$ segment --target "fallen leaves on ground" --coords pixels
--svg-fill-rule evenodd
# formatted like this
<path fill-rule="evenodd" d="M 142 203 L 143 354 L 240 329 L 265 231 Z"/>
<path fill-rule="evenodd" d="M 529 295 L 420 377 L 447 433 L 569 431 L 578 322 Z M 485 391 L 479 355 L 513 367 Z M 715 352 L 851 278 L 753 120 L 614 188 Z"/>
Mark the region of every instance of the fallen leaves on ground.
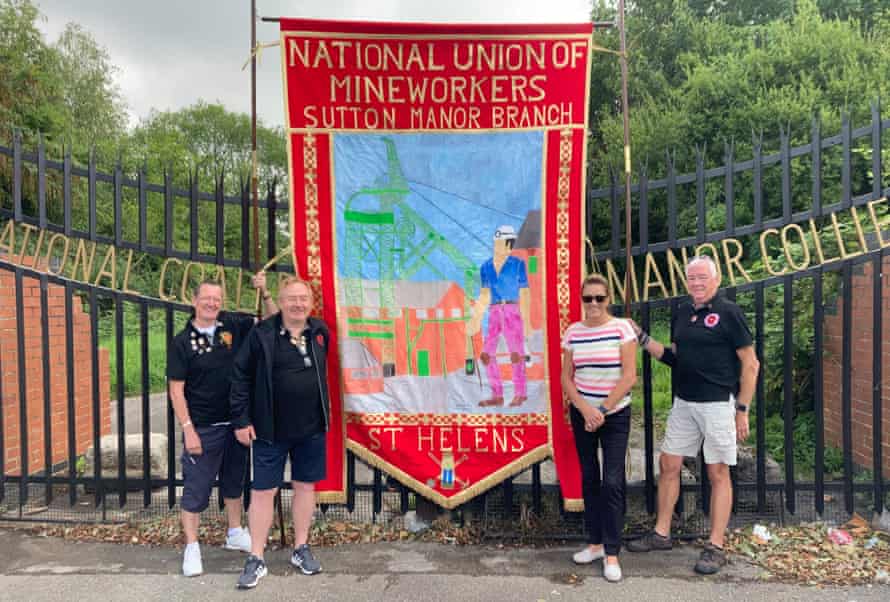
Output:
<path fill-rule="evenodd" d="M 853 537 L 853 544 L 837 545 L 828 538 L 828 524 L 811 523 L 790 527 L 769 526 L 772 538 L 768 541 L 754 537 L 751 527 L 732 531 L 727 538 L 727 550 L 764 570 L 760 578 L 777 581 L 811 585 L 862 585 L 881 582 L 890 575 L 890 534 L 872 530 L 868 522 L 856 515 L 842 527 Z M 408 532 L 398 520 L 382 523 L 353 522 L 348 520 L 320 520 L 313 524 L 311 536 L 314 545 L 335 546 L 347 544 L 406 541 L 432 542 L 450 545 L 492 544 L 479 527 L 469 525 L 461 526 L 442 516 L 431 524 L 429 529 L 416 534 Z M 35 536 L 56 537 L 76 541 L 155 546 L 181 546 L 184 542 L 178 515 L 172 514 L 128 523 L 112 524 L 33 524 L 7 523 L 3 527 L 27 531 Z M 201 540 L 222 542 L 227 531 L 224 517 L 210 517 L 202 521 L 199 535 Z M 270 532 L 271 548 L 280 547 L 280 532 L 277 523 Z M 287 525 L 288 544 L 292 543 L 292 530 Z M 515 542 L 519 546 L 528 542 Z"/>
<path fill-rule="evenodd" d="M 856 514 L 850 521 L 842 526 L 852 536 L 853 542 L 847 545 L 834 544 L 828 537 L 828 525 L 820 523 L 810 523 L 784 528 L 771 526 L 772 538 L 768 543 L 753 536 L 751 528 L 741 529 L 731 532 L 726 543 L 728 550 L 765 570 L 764 579 L 811 585 L 864 585 L 882 581 L 890 571 L 890 535 L 872 529 L 868 522 Z"/>
<path fill-rule="evenodd" d="M 444 518 L 433 522 L 430 528 L 418 534 L 413 534 L 403 528 L 400 521 L 393 521 L 386 524 L 330 520 L 317 521 L 312 525 L 311 540 L 317 546 L 334 546 L 346 544 L 403 541 L 435 542 L 452 545 L 467 545 L 481 542 L 482 538 L 478 529 L 468 526 L 462 527 Z M 184 544 L 179 515 L 169 515 L 133 522 L 113 524 L 35 524 L 7 523 L 4 527 L 28 532 L 36 536 L 61 538 L 74 541 L 95 542 L 157 546 L 180 546 Z M 207 542 L 224 542 L 227 526 L 224 517 L 210 517 L 202 521 L 199 530 L 199 540 Z M 270 531 L 269 539 L 272 549 L 279 547 L 281 539 L 277 522 Z M 292 531 L 289 522 L 286 527 L 288 544 L 292 544 Z"/>

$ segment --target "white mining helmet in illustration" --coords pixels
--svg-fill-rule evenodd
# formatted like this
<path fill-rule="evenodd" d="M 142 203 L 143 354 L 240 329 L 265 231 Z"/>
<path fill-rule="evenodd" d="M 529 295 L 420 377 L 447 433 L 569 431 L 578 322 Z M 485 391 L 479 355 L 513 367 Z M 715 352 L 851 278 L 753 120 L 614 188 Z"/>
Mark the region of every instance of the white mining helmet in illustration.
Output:
<path fill-rule="evenodd" d="M 515 240 L 517 237 L 515 230 L 513 226 L 507 225 L 503 225 L 496 230 L 494 234 L 494 239 L 497 240 L 501 239 L 508 240 Z"/>

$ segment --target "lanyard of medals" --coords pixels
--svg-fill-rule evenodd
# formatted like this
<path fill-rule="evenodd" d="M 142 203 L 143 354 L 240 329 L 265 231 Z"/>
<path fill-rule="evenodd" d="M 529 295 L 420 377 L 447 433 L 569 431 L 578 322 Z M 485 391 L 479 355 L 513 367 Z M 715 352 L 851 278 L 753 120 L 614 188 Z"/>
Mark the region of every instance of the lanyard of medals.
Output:
<path fill-rule="evenodd" d="M 312 366 L 312 361 L 309 355 L 308 344 L 308 340 L 304 333 L 298 337 L 293 336 L 282 327 L 281 334 L 283 335 L 287 333 L 289 336 L 289 342 L 298 349 L 303 358 L 304 366 L 308 368 Z"/>

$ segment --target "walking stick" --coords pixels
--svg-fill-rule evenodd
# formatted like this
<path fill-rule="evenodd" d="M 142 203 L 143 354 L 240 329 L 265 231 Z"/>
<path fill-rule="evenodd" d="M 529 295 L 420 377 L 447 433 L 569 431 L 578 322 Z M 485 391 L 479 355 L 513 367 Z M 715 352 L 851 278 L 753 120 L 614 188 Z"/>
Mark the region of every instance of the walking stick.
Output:
<path fill-rule="evenodd" d="M 276 494 L 275 500 L 279 525 L 280 531 L 280 543 L 283 549 L 287 547 L 287 538 L 284 520 L 283 507 L 280 487 Z"/>
<path fill-rule="evenodd" d="M 257 122 L 256 99 L 256 20 L 257 16 L 256 7 L 256 0 L 251 0 L 251 12 L 250 16 L 251 30 L 251 141 L 252 154 L 251 175 L 252 209 L 253 251 L 254 265 L 260 267 L 259 222 L 258 181 L 257 170 Z M 286 547 L 286 534 L 283 515 L 280 487 L 276 493 L 276 502 L 281 538 L 281 546 Z M 258 317 L 262 318 L 262 303 L 258 311 Z"/>

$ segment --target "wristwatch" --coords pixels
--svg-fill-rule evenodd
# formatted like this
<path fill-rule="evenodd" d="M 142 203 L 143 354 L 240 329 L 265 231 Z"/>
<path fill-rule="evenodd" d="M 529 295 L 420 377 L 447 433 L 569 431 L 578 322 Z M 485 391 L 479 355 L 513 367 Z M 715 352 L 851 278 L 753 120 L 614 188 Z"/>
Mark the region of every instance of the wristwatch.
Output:
<path fill-rule="evenodd" d="M 747 413 L 749 409 L 749 406 L 741 403 L 737 403 L 736 406 L 736 410 L 739 412 Z"/>
<path fill-rule="evenodd" d="M 605 417 L 608 411 L 608 410 L 605 406 L 601 404 L 597 409 L 601 412 L 601 414 Z"/>

